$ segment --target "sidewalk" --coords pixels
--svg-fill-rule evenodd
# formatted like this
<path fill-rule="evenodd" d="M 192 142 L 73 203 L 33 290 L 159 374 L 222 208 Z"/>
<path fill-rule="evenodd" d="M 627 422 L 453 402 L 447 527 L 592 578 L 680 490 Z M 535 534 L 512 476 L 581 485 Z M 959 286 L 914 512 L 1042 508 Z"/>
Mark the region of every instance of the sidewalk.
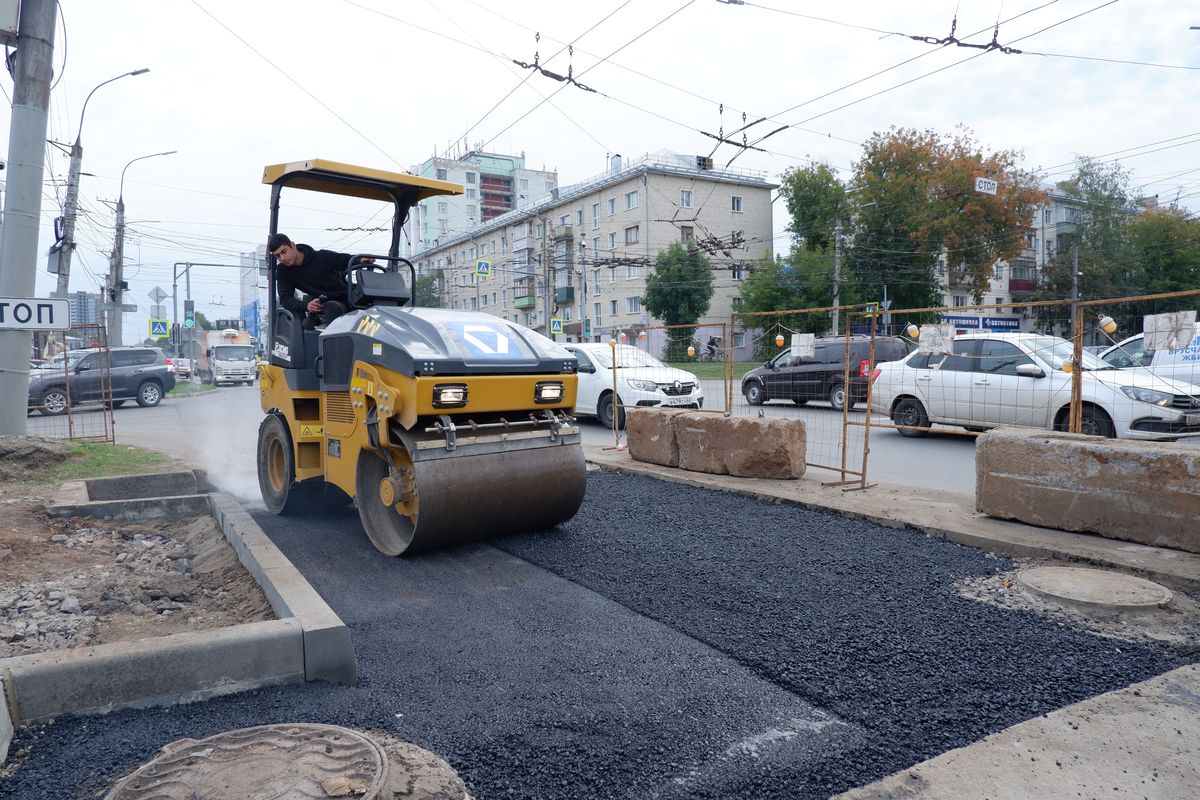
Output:
<path fill-rule="evenodd" d="M 1151 800 L 1193 800 L 1200 785 L 1200 665 L 1192 664 L 1125 689 L 1104 694 L 1011 727 L 964 748 L 951 751 L 869 785 L 839 795 L 839 800 L 1026 800 L 1033 798 L 1147 798 Z M 836 473 L 817 470 L 796 481 L 739 478 L 693 472 L 634 461 L 627 452 L 585 444 L 587 462 L 604 468 L 740 493 L 765 500 L 834 511 L 892 527 L 908 526 L 969 546 L 1009 556 L 1076 561 L 1138 575 L 1191 593 L 1200 590 L 1200 555 L 996 520 L 974 512 L 974 496 L 882 484 L 862 492 L 821 485 L 837 478 Z"/>

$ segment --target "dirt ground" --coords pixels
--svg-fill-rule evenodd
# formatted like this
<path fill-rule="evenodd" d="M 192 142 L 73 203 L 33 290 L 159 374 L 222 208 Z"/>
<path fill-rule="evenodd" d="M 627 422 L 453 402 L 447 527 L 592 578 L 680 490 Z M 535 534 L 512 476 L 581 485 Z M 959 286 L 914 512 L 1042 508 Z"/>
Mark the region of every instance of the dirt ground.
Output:
<path fill-rule="evenodd" d="M 52 518 L 44 512 L 58 485 L 32 483 L 28 479 L 61 462 L 70 453 L 66 443 L 33 439 L 0 441 L 0 657 L 209 629 L 274 618 L 270 606 L 260 588 L 240 564 L 212 517 L 148 524 L 120 524 L 105 520 Z"/>

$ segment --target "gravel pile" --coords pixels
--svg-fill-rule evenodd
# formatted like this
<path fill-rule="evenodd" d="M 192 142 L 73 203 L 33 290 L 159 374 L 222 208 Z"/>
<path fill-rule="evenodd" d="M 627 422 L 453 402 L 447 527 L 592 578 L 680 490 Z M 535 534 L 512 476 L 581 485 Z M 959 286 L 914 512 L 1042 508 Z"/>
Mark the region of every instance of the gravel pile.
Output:
<path fill-rule="evenodd" d="M 256 520 L 350 626 L 361 674 L 356 688 L 311 684 L 255 691 L 185 706 L 120 712 L 105 717 L 69 719 L 19 732 L 16 745 L 31 748 L 22 766 L 0 784 L 0 797 L 78 798 L 99 795 L 111 780 L 148 759 L 166 742 L 257 724 L 292 721 L 325 722 L 390 733 L 445 757 L 479 800 L 498 798 L 821 798 L 877 778 L 1055 708 L 1159 674 L 1189 660 L 1177 648 L 1098 637 L 1026 610 L 1002 608 L 963 597 L 955 587 L 965 579 L 989 579 L 1013 568 L 1009 561 L 910 531 L 641 477 L 591 472 L 587 500 L 576 519 L 560 528 L 408 559 L 385 559 L 370 549 L 356 517 L 342 513 L 283 519 L 256 513 Z"/>

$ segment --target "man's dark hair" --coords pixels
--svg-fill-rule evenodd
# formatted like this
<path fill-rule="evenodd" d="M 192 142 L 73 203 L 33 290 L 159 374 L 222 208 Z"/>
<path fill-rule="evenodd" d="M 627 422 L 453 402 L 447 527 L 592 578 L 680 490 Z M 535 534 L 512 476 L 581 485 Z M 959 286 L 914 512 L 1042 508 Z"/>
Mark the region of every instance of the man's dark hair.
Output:
<path fill-rule="evenodd" d="M 269 235 L 267 242 L 267 252 L 272 253 L 280 247 L 284 245 L 292 244 L 292 242 L 288 236 L 282 233 L 277 233 Z"/>

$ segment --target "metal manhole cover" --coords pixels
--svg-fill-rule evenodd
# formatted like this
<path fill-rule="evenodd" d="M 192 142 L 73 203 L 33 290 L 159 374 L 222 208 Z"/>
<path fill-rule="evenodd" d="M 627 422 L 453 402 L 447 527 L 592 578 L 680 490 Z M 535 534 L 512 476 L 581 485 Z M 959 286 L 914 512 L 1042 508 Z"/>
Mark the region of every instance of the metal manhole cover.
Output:
<path fill-rule="evenodd" d="M 259 800 L 344 797 L 372 800 L 388 780 L 387 756 L 379 744 L 367 736 L 343 727 L 317 724 L 288 724 L 251 727 L 222 733 L 199 740 L 183 739 L 165 746 L 159 755 L 119 782 L 106 796 L 106 800 Z"/>

